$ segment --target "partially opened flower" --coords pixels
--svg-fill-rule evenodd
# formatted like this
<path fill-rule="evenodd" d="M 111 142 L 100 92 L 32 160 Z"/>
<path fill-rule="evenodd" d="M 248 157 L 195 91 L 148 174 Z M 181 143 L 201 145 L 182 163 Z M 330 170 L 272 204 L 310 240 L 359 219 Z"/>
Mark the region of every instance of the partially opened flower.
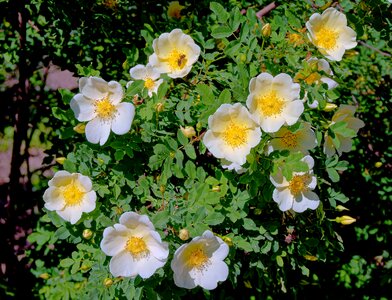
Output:
<path fill-rule="evenodd" d="M 210 152 L 217 158 L 225 159 L 230 162 L 238 164 L 240 166 L 246 162 L 246 158 L 252 148 L 259 144 L 261 137 L 261 131 L 256 122 L 251 117 L 247 109 L 239 103 L 233 105 L 229 104 L 222 104 L 213 115 L 209 116 L 208 121 L 209 128 L 205 134 L 203 140 L 204 143 Z"/>
<path fill-rule="evenodd" d="M 200 54 L 200 48 L 189 35 L 184 34 L 181 29 L 175 29 L 168 33 L 164 33 L 158 38 L 153 41 L 153 45 L 154 53 L 149 58 L 149 63 L 153 66 L 157 68 L 158 72 L 163 73 L 167 73 L 170 78 L 180 78 L 186 76 L 190 71 L 193 64 L 197 61 Z"/>
<path fill-rule="evenodd" d="M 292 78 L 288 74 L 282 73 L 274 77 L 267 73 L 261 73 L 256 77 L 251 79 L 249 86 L 250 93 L 247 99 L 246 104 L 253 118 L 261 127 L 266 132 L 277 132 L 283 124 L 292 125 L 297 122 L 304 109 L 303 103 L 299 98 L 300 88 L 299 84 L 293 82 Z"/>
<path fill-rule="evenodd" d="M 148 91 L 148 93 L 149 97 L 153 97 L 153 93 L 157 93 L 159 87 L 163 81 L 163 79 L 159 79 L 160 77 L 160 73 L 153 67 L 149 64 L 146 65 L 146 66 L 139 64 L 129 70 L 131 77 L 135 80 L 143 80 L 144 82 L 144 86 Z M 127 86 L 133 82 L 131 81 L 129 82 L 128 82 Z"/>
<path fill-rule="evenodd" d="M 103 252 L 108 256 L 112 256 L 109 267 L 112 275 L 116 277 L 120 276 L 127 277 L 135 277 L 139 274 L 143 279 L 151 277 L 155 273 L 157 269 L 161 267 L 166 263 L 169 252 L 167 244 L 162 242 L 160 235 L 156 232 L 152 223 L 146 215 L 139 215 L 133 212 L 127 212 L 122 214 L 119 220 L 120 223 L 105 229 L 103 234 L 103 238 L 100 245 Z"/>
<path fill-rule="evenodd" d="M 333 156 L 337 152 L 339 156 L 344 152 L 348 152 L 351 151 L 352 145 L 352 139 L 357 133 L 359 129 L 365 125 L 363 121 L 353 116 L 356 110 L 356 106 L 345 105 L 341 105 L 335 113 L 332 118 L 330 126 L 332 130 L 334 125 L 345 121 L 346 125 L 342 127 L 345 128 L 341 131 L 335 130 L 333 132 L 333 138 L 330 133 L 328 129 L 326 132 L 324 138 L 325 138 L 324 145 L 323 149 L 325 154 L 329 157 Z M 348 129 L 348 131 L 344 133 L 344 129 Z"/>
<path fill-rule="evenodd" d="M 320 53 L 330 60 L 339 61 L 341 60 L 345 52 L 345 50 L 354 48 L 357 44 L 356 39 L 356 33 L 354 30 L 347 26 L 347 19 L 344 14 L 333 8 L 327 8 L 321 15 L 316 13 L 311 16 L 308 22 L 305 23 L 308 30 L 308 36 L 311 42 L 319 49 Z"/>
<path fill-rule="evenodd" d="M 180 6 L 179 1 L 171 1 L 169 4 L 167 13 L 168 17 L 179 19 L 181 18 L 181 10 L 185 8 L 186 7 L 181 5 Z"/>
<path fill-rule="evenodd" d="M 310 155 L 303 157 L 302 161 L 306 162 L 310 170 L 306 172 L 294 172 L 292 177 L 289 181 L 279 172 L 275 175 L 269 177 L 275 187 L 273 194 L 273 199 L 278 205 L 280 210 L 286 211 L 291 209 L 299 213 L 303 212 L 307 209 L 315 210 L 318 206 L 320 202 L 318 195 L 311 191 L 316 188 L 317 180 L 313 173 L 314 160 Z"/>
<path fill-rule="evenodd" d="M 293 132 L 288 129 L 289 128 L 283 127 L 275 133 L 271 134 L 273 138 L 270 142 L 268 152 L 269 153 L 276 150 L 287 150 L 295 152 L 300 151 L 305 154 L 307 154 L 309 149 L 310 150 L 317 146 L 317 140 L 314 132 L 311 128 L 311 124 L 305 122 L 295 131 Z"/>
<path fill-rule="evenodd" d="M 208 230 L 203 233 L 203 235 L 195 238 L 190 242 L 179 247 L 174 254 L 173 259 L 171 263 L 171 267 L 174 273 L 174 281 L 177 286 L 184 288 L 191 289 L 200 286 L 205 289 L 209 290 L 216 289 L 218 281 L 225 281 L 228 276 L 228 267 L 223 260 L 227 257 L 229 250 L 228 245 L 220 238 L 214 235 L 211 231 Z"/>
<path fill-rule="evenodd" d="M 48 183 L 49 187 L 44 193 L 43 198 L 46 208 L 51 211 L 56 211 L 59 216 L 74 225 L 81 217 L 83 212 L 87 213 L 93 211 L 96 206 L 96 194 L 94 190 L 92 190 L 92 183 L 89 177 L 83 175 L 78 173 L 70 173 L 66 171 L 58 171 Z"/>
<path fill-rule="evenodd" d="M 130 129 L 135 113 L 134 105 L 130 103 L 121 102 L 123 98 L 123 88 L 118 82 L 114 81 L 107 82 L 101 78 L 95 77 L 82 77 L 79 81 L 79 85 L 80 93 L 76 94 L 72 99 L 70 105 L 77 119 L 82 122 L 89 121 L 86 126 L 85 131 L 86 137 L 89 142 L 94 143 L 105 144 L 110 134 L 110 131 L 120 135 L 127 133 Z"/>

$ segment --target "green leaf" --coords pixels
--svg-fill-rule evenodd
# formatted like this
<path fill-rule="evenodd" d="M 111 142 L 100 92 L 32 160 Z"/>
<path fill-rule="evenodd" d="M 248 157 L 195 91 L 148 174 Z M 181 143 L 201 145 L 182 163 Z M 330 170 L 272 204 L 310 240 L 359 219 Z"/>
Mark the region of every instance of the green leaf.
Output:
<path fill-rule="evenodd" d="M 204 220 L 207 224 L 212 226 L 220 224 L 224 221 L 225 217 L 224 215 L 218 212 L 211 212 L 213 213 L 208 213 L 205 219 Z"/>
<path fill-rule="evenodd" d="M 144 87 L 144 81 L 142 80 L 136 80 L 135 82 L 134 80 L 130 86 L 128 86 L 126 93 L 127 96 L 133 96 L 141 93 Z"/>
<path fill-rule="evenodd" d="M 339 181 L 340 177 L 338 173 L 335 169 L 331 168 L 328 168 L 326 169 L 329 177 L 332 181 L 333 182 L 337 182 Z"/>
<path fill-rule="evenodd" d="M 225 23 L 228 19 L 230 16 L 230 15 L 222 5 L 216 2 L 211 2 L 210 4 L 210 8 L 214 13 L 217 17 L 219 22 L 221 23 Z"/>
<path fill-rule="evenodd" d="M 278 266 L 282 268 L 284 266 L 284 262 L 282 257 L 278 255 L 276 258 L 276 259 Z"/>
<path fill-rule="evenodd" d="M 60 261 L 60 266 L 64 268 L 67 268 L 74 264 L 74 260 L 71 258 L 66 258 Z"/>
<path fill-rule="evenodd" d="M 193 145 L 191 144 L 186 144 L 184 148 L 185 152 L 189 158 L 194 159 L 196 159 L 196 153 Z"/>
<path fill-rule="evenodd" d="M 233 30 L 228 26 L 224 25 L 224 26 L 217 27 L 212 30 L 211 34 L 214 38 L 219 39 L 229 37 L 231 34 L 232 36 Z"/>

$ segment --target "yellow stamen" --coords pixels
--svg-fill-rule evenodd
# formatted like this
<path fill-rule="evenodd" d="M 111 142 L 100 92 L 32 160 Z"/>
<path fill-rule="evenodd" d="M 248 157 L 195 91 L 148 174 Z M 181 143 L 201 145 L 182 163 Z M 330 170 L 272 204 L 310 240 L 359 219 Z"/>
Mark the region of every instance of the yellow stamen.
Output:
<path fill-rule="evenodd" d="M 153 80 L 150 78 L 146 78 L 144 83 L 144 87 L 150 90 L 151 89 L 154 87 L 154 80 Z"/>
<path fill-rule="evenodd" d="M 112 119 L 115 115 L 117 111 L 116 106 L 112 104 L 108 98 L 107 97 L 103 99 L 96 102 L 95 106 L 95 110 L 99 118 L 107 120 L 108 119 Z"/>
<path fill-rule="evenodd" d="M 247 143 L 248 138 L 248 134 L 246 126 L 239 125 L 237 122 L 237 124 L 231 121 L 226 127 L 226 128 L 223 134 L 223 139 L 226 143 L 228 145 L 233 148 L 237 148 Z"/>
<path fill-rule="evenodd" d="M 85 193 L 81 190 L 79 185 L 73 181 L 65 187 L 62 193 L 66 204 L 66 206 L 75 206 L 80 204 L 82 200 Z"/>
<path fill-rule="evenodd" d="M 281 138 L 281 143 L 287 148 L 292 149 L 298 146 L 298 135 L 288 130 L 286 130 Z"/>
<path fill-rule="evenodd" d="M 335 48 L 337 45 L 337 40 L 339 36 L 338 32 L 332 29 L 331 29 L 323 27 L 316 32 L 315 33 L 315 37 L 314 42 L 317 47 L 322 48 L 327 50 L 331 50 Z"/>
<path fill-rule="evenodd" d="M 204 250 L 204 247 L 201 245 L 190 245 L 185 251 L 184 256 L 185 264 L 191 268 L 203 269 L 209 262 L 209 259 Z"/>
<path fill-rule="evenodd" d="M 132 255 L 135 259 L 139 259 L 148 255 L 149 253 L 149 251 L 145 242 L 143 239 L 144 238 L 134 237 L 133 236 L 129 238 L 126 244 L 125 249 L 132 254 Z"/>
<path fill-rule="evenodd" d="M 256 97 L 257 104 L 257 108 L 264 116 L 269 117 L 275 117 L 281 113 L 285 105 L 285 103 L 281 98 L 277 96 L 275 91 L 272 91 L 257 98 Z"/>
<path fill-rule="evenodd" d="M 291 193 L 295 196 L 299 195 L 299 194 L 309 190 L 308 184 L 309 185 L 311 181 L 311 176 L 307 175 L 309 174 L 305 174 L 303 175 L 295 175 L 289 183 L 289 189 Z"/>
<path fill-rule="evenodd" d="M 178 49 L 174 49 L 170 54 L 167 60 L 167 61 L 169 65 L 172 70 L 180 70 L 184 68 L 187 62 L 187 57 L 185 53 L 177 50 Z"/>

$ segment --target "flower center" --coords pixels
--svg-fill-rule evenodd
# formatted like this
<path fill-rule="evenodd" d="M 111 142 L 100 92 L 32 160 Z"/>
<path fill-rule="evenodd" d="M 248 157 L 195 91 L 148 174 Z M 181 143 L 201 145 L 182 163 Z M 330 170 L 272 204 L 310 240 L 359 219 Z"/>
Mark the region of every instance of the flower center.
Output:
<path fill-rule="evenodd" d="M 84 195 L 84 191 L 80 190 L 78 185 L 73 182 L 72 182 L 68 185 L 67 185 L 63 191 L 63 196 L 65 200 L 66 206 L 75 206 L 80 204 Z"/>
<path fill-rule="evenodd" d="M 197 245 L 199 246 L 190 246 L 188 250 L 185 254 L 185 264 L 192 268 L 202 269 L 209 263 L 209 259 L 204 250 L 201 246 Z"/>
<path fill-rule="evenodd" d="M 285 147 L 290 148 L 295 148 L 298 144 L 298 139 L 297 135 L 288 130 L 283 134 L 282 138 L 281 136 L 281 141 Z"/>
<path fill-rule="evenodd" d="M 238 125 L 231 121 L 227 126 L 223 134 L 223 139 L 226 143 L 228 145 L 233 148 L 237 148 L 247 143 L 248 135 L 247 128 L 244 126 Z"/>
<path fill-rule="evenodd" d="M 150 78 L 146 78 L 144 83 L 144 87 L 150 90 L 151 89 L 154 87 L 154 80 L 153 80 Z"/>
<path fill-rule="evenodd" d="M 337 44 L 337 40 L 339 36 L 338 32 L 332 29 L 327 29 L 329 28 L 322 27 L 322 28 L 318 30 L 315 34 L 315 42 L 316 46 L 325 49 L 330 50 L 335 48 Z"/>
<path fill-rule="evenodd" d="M 271 92 L 259 97 L 256 99 L 257 103 L 257 108 L 264 116 L 269 117 L 275 117 L 281 113 L 285 105 L 285 103 L 281 98 L 277 96 L 275 91 L 271 91 Z"/>
<path fill-rule="evenodd" d="M 313 73 L 311 73 L 304 81 L 308 84 L 310 85 L 314 83 L 319 81 L 321 79 L 321 75 L 319 73 L 315 72 Z"/>
<path fill-rule="evenodd" d="M 146 244 L 142 238 L 136 237 L 130 237 L 127 241 L 125 248 L 128 252 L 130 252 L 135 259 L 139 259 L 143 257 L 146 257 L 149 253 L 149 251 Z"/>
<path fill-rule="evenodd" d="M 174 49 L 170 54 L 168 59 L 167 60 L 169 65 L 172 70 L 180 70 L 184 68 L 187 62 L 187 58 L 185 54 L 184 53 L 179 51 L 176 49 Z"/>
<path fill-rule="evenodd" d="M 296 196 L 308 190 L 309 189 L 308 186 L 310 182 L 311 177 L 307 174 L 303 174 L 305 175 L 295 175 L 289 183 L 289 189 L 291 193 L 295 196 Z"/>
<path fill-rule="evenodd" d="M 96 102 L 95 106 L 95 110 L 99 118 L 106 120 L 108 119 L 112 119 L 116 113 L 117 111 L 116 106 L 112 104 L 108 98 L 106 97 L 102 100 L 100 100 Z"/>

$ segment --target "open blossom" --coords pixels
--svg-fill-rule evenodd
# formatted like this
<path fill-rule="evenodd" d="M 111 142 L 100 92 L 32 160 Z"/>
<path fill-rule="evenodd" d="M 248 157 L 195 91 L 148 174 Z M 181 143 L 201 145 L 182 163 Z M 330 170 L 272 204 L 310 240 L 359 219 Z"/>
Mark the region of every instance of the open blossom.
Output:
<path fill-rule="evenodd" d="M 101 78 L 95 77 L 82 77 L 79 81 L 79 87 L 80 93 L 76 94 L 72 99 L 70 105 L 77 119 L 82 122 L 89 121 L 86 126 L 85 131 L 86 137 L 89 142 L 94 143 L 105 144 L 109 136 L 111 131 L 119 135 L 127 133 L 130 129 L 135 113 L 134 105 L 130 103 L 121 102 L 123 98 L 123 88 L 118 82 L 114 81 L 107 82 Z"/>
<path fill-rule="evenodd" d="M 270 176 L 271 181 L 275 187 L 273 194 L 273 199 L 279 206 L 279 210 L 286 211 L 291 209 L 298 213 L 304 212 L 307 208 L 314 210 L 318 207 L 320 201 L 318 195 L 311 191 L 316 188 L 317 180 L 313 173 L 314 160 L 310 155 L 303 157 L 302 161 L 306 162 L 310 170 L 306 172 L 294 172 L 290 182 L 279 172 L 274 176 Z"/>
<path fill-rule="evenodd" d="M 365 125 L 363 121 L 353 116 L 356 110 L 356 106 L 345 105 L 341 105 L 335 113 L 332 118 L 331 124 L 330 126 L 339 122 L 346 122 L 347 124 L 346 128 L 351 129 L 356 135 L 360 128 L 361 128 Z M 323 149 L 325 154 L 329 157 L 333 156 L 337 152 L 340 156 L 343 152 L 347 152 L 351 151 L 352 145 L 352 136 L 345 136 L 338 132 L 334 131 L 335 138 L 339 140 L 339 144 L 338 148 L 334 142 L 333 143 L 333 138 L 329 134 L 327 130 L 324 136 L 325 140 Z"/>
<path fill-rule="evenodd" d="M 163 79 L 159 79 L 160 77 L 160 73 L 153 67 L 149 64 L 146 65 L 146 66 L 139 64 L 129 70 L 131 77 L 135 80 L 143 80 L 144 82 L 144 86 L 148 91 L 149 98 L 153 96 L 153 93 L 157 93 L 159 87 L 163 81 Z M 134 81 L 128 81 L 127 86 L 132 83 Z"/>
<path fill-rule="evenodd" d="M 185 8 L 186 7 L 181 5 L 180 6 L 179 1 L 171 1 L 169 4 L 167 12 L 168 17 L 179 19 L 181 18 L 181 10 Z"/>
<path fill-rule="evenodd" d="M 153 66 L 157 68 L 158 72 L 163 73 L 167 73 L 170 78 L 180 78 L 186 76 L 190 71 L 193 64 L 197 61 L 200 54 L 200 48 L 189 35 L 184 34 L 181 29 L 175 29 L 168 33 L 164 33 L 158 38 L 153 41 L 153 45 L 154 53 L 149 58 L 149 63 Z"/>
<path fill-rule="evenodd" d="M 357 44 L 356 39 L 356 33 L 354 30 L 347 26 L 347 19 L 344 14 L 333 8 L 327 8 L 321 15 L 316 13 L 311 16 L 308 22 L 305 23 L 308 30 L 308 36 L 311 42 L 319 49 L 320 53 L 330 60 L 339 61 L 341 60 L 345 52 L 345 50 L 354 48 Z"/>
<path fill-rule="evenodd" d="M 252 148 L 259 144 L 261 137 L 261 131 L 256 122 L 251 117 L 247 109 L 239 103 L 233 105 L 229 104 L 222 104 L 213 115 L 209 116 L 208 123 L 209 128 L 205 134 L 203 140 L 204 143 L 208 149 L 216 158 L 220 158 L 239 165 L 238 167 L 245 164 L 247 156 Z"/>
<path fill-rule="evenodd" d="M 311 128 L 311 124 L 304 122 L 296 131 L 292 132 L 287 127 L 283 127 L 275 133 L 271 134 L 273 138 L 270 142 L 268 148 L 269 153 L 276 150 L 287 150 L 295 152 L 300 151 L 303 153 L 307 154 L 309 149 L 310 150 L 317 146 L 317 140 L 314 132 Z"/>
<path fill-rule="evenodd" d="M 203 235 L 195 238 L 190 242 L 179 247 L 174 254 L 173 259 L 171 263 L 171 267 L 174 273 L 174 281 L 177 286 L 184 288 L 191 289 L 200 286 L 205 289 L 209 290 L 216 289 L 218 281 L 225 281 L 228 276 L 228 267 L 223 260 L 227 257 L 229 250 L 228 245 L 220 238 L 216 236 L 210 231 L 206 230 Z"/>
<path fill-rule="evenodd" d="M 96 194 L 94 190 L 92 190 L 92 183 L 89 177 L 83 175 L 78 173 L 70 173 L 66 171 L 58 171 L 48 183 L 49 187 L 44 193 L 43 198 L 46 208 L 51 211 L 56 211 L 59 216 L 74 225 L 81 217 L 83 212 L 87 213 L 93 211 L 96 206 Z"/>
<path fill-rule="evenodd" d="M 116 277 L 120 276 L 127 277 L 135 277 L 139 274 L 143 279 L 151 277 L 155 273 L 157 269 L 161 267 L 166 263 L 169 252 L 167 244 L 162 242 L 160 235 L 156 232 L 152 223 L 146 215 L 142 215 L 132 212 L 125 212 L 120 216 L 119 223 L 105 229 L 103 234 L 103 238 L 100 245 L 103 252 L 108 256 L 112 256 L 109 267 L 112 275 Z"/>
<path fill-rule="evenodd" d="M 253 118 L 261 127 L 266 132 L 277 132 L 284 124 L 288 125 L 292 125 L 297 122 L 305 107 L 299 98 L 300 88 L 299 84 L 293 82 L 292 78 L 288 74 L 282 73 L 274 77 L 267 73 L 261 73 L 256 77 L 251 79 L 249 86 L 250 93 L 247 99 L 246 104 Z"/>

